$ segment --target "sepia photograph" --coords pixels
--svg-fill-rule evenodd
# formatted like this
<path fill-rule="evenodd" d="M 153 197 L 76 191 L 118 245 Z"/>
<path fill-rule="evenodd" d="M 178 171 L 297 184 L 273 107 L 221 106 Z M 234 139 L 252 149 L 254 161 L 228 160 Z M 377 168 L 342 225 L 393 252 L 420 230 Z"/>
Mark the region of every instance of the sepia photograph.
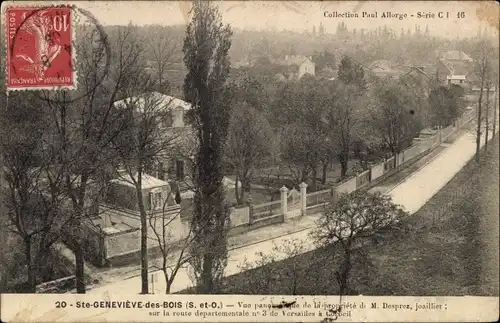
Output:
<path fill-rule="evenodd" d="M 6 1 L 2 3 L 0 83 L 0 318 L 6 322 L 215 322 L 496 321 L 499 317 L 499 3 L 490 1 Z"/>

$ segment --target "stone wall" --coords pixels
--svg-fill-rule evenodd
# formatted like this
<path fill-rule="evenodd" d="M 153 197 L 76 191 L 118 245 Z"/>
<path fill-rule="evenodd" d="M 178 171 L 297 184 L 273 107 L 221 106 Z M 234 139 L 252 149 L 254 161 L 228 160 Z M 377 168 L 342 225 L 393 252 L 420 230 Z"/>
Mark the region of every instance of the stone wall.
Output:
<path fill-rule="evenodd" d="M 352 177 L 352 178 L 338 184 L 335 189 L 336 189 L 337 193 L 342 194 L 342 193 L 347 194 L 348 194 L 356 190 L 357 181 L 356 177 Z"/>
<path fill-rule="evenodd" d="M 403 151 L 404 159 L 404 161 L 407 161 L 412 159 L 416 157 L 421 154 L 421 148 L 419 145 L 415 145 Z"/>
<path fill-rule="evenodd" d="M 244 224 L 248 224 L 249 222 L 249 208 L 248 206 L 246 207 L 236 208 L 232 208 L 230 216 L 232 226 L 238 226 Z"/>
<path fill-rule="evenodd" d="M 119 234 L 109 235 L 105 236 L 105 241 L 106 259 L 108 259 L 126 254 L 135 252 L 140 250 L 140 229 L 135 229 L 129 232 L 120 232 Z"/>
<path fill-rule="evenodd" d="M 371 182 L 370 173 L 370 169 L 367 170 L 361 173 L 356 176 L 356 189 L 358 189 L 370 183 Z"/>
<path fill-rule="evenodd" d="M 383 162 L 376 165 L 372 166 L 371 171 L 371 176 L 372 180 L 374 180 L 378 178 L 384 174 L 384 164 Z"/>

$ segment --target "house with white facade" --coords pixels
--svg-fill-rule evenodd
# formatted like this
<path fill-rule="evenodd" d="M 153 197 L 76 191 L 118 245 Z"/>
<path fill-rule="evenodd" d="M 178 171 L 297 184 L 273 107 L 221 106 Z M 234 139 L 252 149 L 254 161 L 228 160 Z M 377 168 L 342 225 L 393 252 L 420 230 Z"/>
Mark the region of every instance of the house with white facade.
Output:
<path fill-rule="evenodd" d="M 192 154 L 193 133 L 188 121 L 188 114 L 191 109 L 191 105 L 185 101 L 174 97 L 157 92 L 150 92 L 134 97 L 125 98 L 114 103 L 116 107 L 126 108 L 133 105 L 134 114 L 147 113 L 157 113 L 162 117 L 157 123 L 161 135 L 175 138 L 175 143 L 172 144 L 171 151 L 161 154 L 165 157 L 158 157 L 145 171 L 150 175 L 169 182 L 182 189 L 189 185 L 185 182 L 189 177 L 189 159 Z"/>
<path fill-rule="evenodd" d="M 286 72 L 288 80 L 297 80 L 301 79 L 305 75 L 307 74 L 315 76 L 315 64 L 310 56 L 309 57 L 300 55 L 286 55 L 284 59 L 276 63 L 287 67 Z"/>
<path fill-rule="evenodd" d="M 451 50 L 443 53 L 439 56 L 436 62 L 436 75 L 440 82 L 450 86 L 451 84 L 458 85 L 466 89 L 472 87 L 473 73 L 473 59 L 462 51 L 456 50 Z"/>

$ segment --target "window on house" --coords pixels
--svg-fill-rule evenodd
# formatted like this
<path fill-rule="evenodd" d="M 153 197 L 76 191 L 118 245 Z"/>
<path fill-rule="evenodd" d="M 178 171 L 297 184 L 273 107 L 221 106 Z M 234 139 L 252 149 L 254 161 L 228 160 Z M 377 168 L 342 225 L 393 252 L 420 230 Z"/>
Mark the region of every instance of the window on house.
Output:
<path fill-rule="evenodd" d="M 171 114 L 169 113 L 166 114 L 166 115 L 162 117 L 161 122 L 161 127 L 166 128 L 172 127 L 173 125 L 173 119 Z"/>
<path fill-rule="evenodd" d="M 163 196 L 162 192 L 151 192 L 150 195 L 151 208 L 152 210 L 161 209 L 163 206 Z"/>
<path fill-rule="evenodd" d="M 125 173 L 126 171 L 126 167 L 122 164 L 120 164 L 117 168 L 117 172 L 120 173 Z"/>
<path fill-rule="evenodd" d="M 183 127 L 184 125 L 184 115 L 183 117 L 184 112 L 183 108 L 179 106 L 172 111 L 173 115 L 173 125 L 176 127 Z"/>
<path fill-rule="evenodd" d="M 162 208 L 163 204 L 163 197 L 161 192 L 157 192 L 156 194 L 155 192 L 155 196 L 156 208 Z"/>
<path fill-rule="evenodd" d="M 460 80 L 461 85 L 463 82 L 463 80 Z"/>
<path fill-rule="evenodd" d="M 182 160 L 176 160 L 176 179 L 179 180 L 183 180 L 184 178 L 184 161 Z"/>
<path fill-rule="evenodd" d="M 167 169 L 167 174 L 169 178 L 175 178 L 176 174 L 175 169 L 175 164 L 171 163 L 169 163 L 169 167 Z"/>

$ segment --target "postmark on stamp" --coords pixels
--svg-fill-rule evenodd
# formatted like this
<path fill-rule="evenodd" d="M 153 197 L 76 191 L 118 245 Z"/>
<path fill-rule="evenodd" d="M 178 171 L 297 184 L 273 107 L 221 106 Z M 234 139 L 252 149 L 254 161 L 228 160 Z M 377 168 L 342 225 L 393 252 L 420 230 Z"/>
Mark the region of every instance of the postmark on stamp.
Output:
<path fill-rule="evenodd" d="M 12 4 L 3 9 L 6 37 L 6 87 L 8 91 L 19 90 L 64 89 L 76 89 L 77 81 L 76 77 L 75 58 L 73 43 L 74 27 L 72 18 L 73 14 L 71 6 L 21 6 Z"/>

